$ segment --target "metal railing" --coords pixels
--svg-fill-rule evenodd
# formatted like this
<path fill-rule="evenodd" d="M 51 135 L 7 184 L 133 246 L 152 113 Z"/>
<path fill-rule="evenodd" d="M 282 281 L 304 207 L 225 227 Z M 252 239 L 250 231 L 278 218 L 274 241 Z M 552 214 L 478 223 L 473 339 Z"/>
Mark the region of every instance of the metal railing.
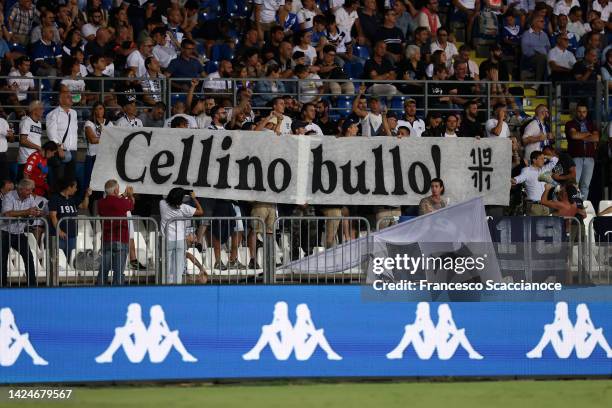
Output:
<path fill-rule="evenodd" d="M 25 217 L 21 218 L 7 217 L 0 217 L 0 287 L 27 287 L 52 285 L 52 278 L 49 272 L 49 227 L 47 219 L 43 217 Z"/>
<path fill-rule="evenodd" d="M 600 216 L 591 218 L 588 225 L 587 250 L 585 256 L 588 264 L 589 279 L 596 284 L 608 284 L 612 283 L 612 217 Z"/>
<path fill-rule="evenodd" d="M 54 231 L 52 257 L 53 281 L 55 285 L 104 285 L 108 284 L 147 285 L 160 283 L 159 242 L 159 227 L 154 218 L 131 216 L 127 217 L 65 217 L 59 220 L 57 226 L 62 235 Z"/>
<path fill-rule="evenodd" d="M 275 233 L 273 258 L 277 266 L 274 275 L 274 283 L 307 283 L 312 284 L 335 283 L 356 283 L 365 282 L 369 251 L 370 224 L 366 218 L 360 217 L 339 217 L 293 216 L 291 217 L 280 217 L 276 220 L 274 229 Z"/>

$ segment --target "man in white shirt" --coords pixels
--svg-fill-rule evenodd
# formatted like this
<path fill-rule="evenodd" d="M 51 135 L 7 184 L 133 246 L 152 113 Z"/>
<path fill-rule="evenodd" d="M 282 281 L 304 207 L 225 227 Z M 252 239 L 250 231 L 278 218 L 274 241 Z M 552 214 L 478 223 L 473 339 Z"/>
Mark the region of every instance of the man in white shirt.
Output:
<path fill-rule="evenodd" d="M 120 95 L 119 102 L 122 106 L 123 114 L 117 121 L 113 124 L 118 127 L 143 127 L 142 121 L 137 117 L 136 96 L 133 94 L 126 94 L 124 95 Z"/>
<path fill-rule="evenodd" d="M 451 68 L 453 64 L 453 58 L 459 54 L 457 47 L 451 42 L 447 41 L 448 37 L 448 31 L 444 28 L 440 28 L 438 31 L 437 39 L 431 43 L 430 52 L 432 55 L 435 51 L 440 50 L 444 51 L 446 58 L 446 62 L 447 68 Z"/>
<path fill-rule="evenodd" d="M 93 41 L 95 38 L 97 30 L 102 27 L 103 21 L 103 15 L 101 10 L 93 10 L 90 15 L 88 22 L 81 27 L 81 33 L 83 37 L 88 41 Z"/>
<path fill-rule="evenodd" d="M 441 27 L 441 23 L 440 19 L 438 15 L 439 4 L 438 0 L 428 0 L 426 6 L 422 8 L 417 16 L 417 23 L 418 27 L 424 27 L 428 29 L 431 34 L 432 38 L 436 38 L 438 29 Z"/>
<path fill-rule="evenodd" d="M 576 6 L 580 7 L 580 4 L 578 0 L 559 0 L 554 6 L 553 10 L 553 14 L 554 16 L 565 15 L 569 15 L 570 10 L 571 8 Z"/>
<path fill-rule="evenodd" d="M 156 27 L 151 33 L 151 38 L 154 40 L 155 44 L 152 51 L 153 55 L 158 59 L 162 68 L 166 69 L 172 60 L 177 57 L 177 53 L 175 48 L 171 46 L 166 35 L 166 31 L 165 27 Z"/>
<path fill-rule="evenodd" d="M 285 5 L 285 0 L 254 0 L 255 8 L 252 17 L 258 30 L 259 41 L 264 40 L 264 33 L 270 30 L 270 29 L 275 23 L 277 13 L 281 6 Z"/>
<path fill-rule="evenodd" d="M 532 151 L 530 155 L 531 166 L 523 168 L 519 176 L 511 179 L 512 186 L 525 183 L 527 194 L 527 202 L 526 211 L 529 216 L 549 216 L 549 209 L 540 203 L 540 201 L 545 189 L 545 182 L 538 180 L 541 174 L 552 171 L 558 162 L 558 157 L 551 157 L 549 162 L 545 164 L 546 158 L 540 150 Z"/>
<path fill-rule="evenodd" d="M 570 81 L 574 80 L 572 73 L 572 68 L 576 62 L 576 58 L 572 52 L 568 50 L 569 38 L 567 33 L 561 33 L 557 38 L 556 46 L 552 48 L 548 53 L 548 69 L 551 80 L 555 82 L 560 81 Z"/>
<path fill-rule="evenodd" d="M 299 10 L 297 14 L 298 22 L 302 30 L 312 30 L 313 26 L 313 21 L 315 16 L 320 13 L 315 3 L 315 0 L 302 0 L 303 7 Z"/>
<path fill-rule="evenodd" d="M 401 127 L 405 127 L 409 129 L 410 135 L 412 137 L 420 137 L 425 130 L 425 122 L 421 119 L 416 116 L 417 111 L 416 102 L 414 99 L 408 99 L 404 101 L 404 111 L 405 113 L 403 119 L 398 120 L 396 130 Z"/>
<path fill-rule="evenodd" d="M 67 87 L 61 84 L 59 95 L 59 106 L 47 114 L 46 119 L 46 126 L 47 136 L 49 140 L 54 142 L 59 146 L 58 157 L 49 160 L 49 176 L 48 174 L 49 185 L 54 186 L 56 181 L 63 178 L 70 179 L 75 179 L 75 170 L 78 136 L 78 117 L 76 112 L 72 107 L 72 96 Z"/>
<path fill-rule="evenodd" d="M 145 76 L 146 70 L 145 63 L 145 59 L 152 54 L 153 42 L 149 37 L 141 41 L 138 49 L 129 54 L 126 64 L 126 68 L 131 70 L 135 73 L 136 77 L 141 78 Z"/>
<path fill-rule="evenodd" d="M 232 76 L 233 67 L 231 61 L 227 60 L 221 60 L 219 64 L 219 68 L 217 71 L 210 74 L 208 76 L 204 81 L 203 86 L 203 92 L 224 93 L 228 93 L 231 88 L 231 81 L 225 80 L 220 79 L 223 78 L 231 78 Z"/>
<path fill-rule="evenodd" d="M 359 6 L 359 0 L 345 0 L 343 5 L 337 9 L 334 13 L 337 26 L 339 31 L 346 33 L 350 33 L 355 22 L 358 18 L 357 10 Z"/>
<path fill-rule="evenodd" d="M 600 12 L 601 14 L 600 18 L 605 22 L 608 23 L 611 11 L 612 11 L 612 3 L 609 2 L 609 0 L 594 0 L 592 3 L 592 10 Z"/>
<path fill-rule="evenodd" d="M 288 135 L 292 134 L 291 126 L 292 122 L 292 119 L 284 114 L 285 110 L 285 100 L 281 97 L 275 97 L 272 101 L 272 106 L 273 112 L 276 112 L 277 114 L 284 115 L 280 126 L 280 130 L 281 134 Z"/>
<path fill-rule="evenodd" d="M 164 128 L 170 128 L 173 119 L 179 116 L 185 118 L 188 122 L 190 129 L 195 129 L 199 128 L 198 123 L 195 117 L 186 113 L 187 109 L 185 103 L 181 101 L 177 101 L 172 107 L 171 110 L 172 116 L 166 120 L 164 124 Z"/>
<path fill-rule="evenodd" d="M 42 151 L 41 143 L 42 133 L 42 125 L 41 121 L 44 109 L 43 104 L 39 101 L 33 101 L 29 104 L 28 111 L 28 116 L 24 116 L 21 120 L 19 127 L 19 140 L 18 163 L 18 179 L 22 179 L 23 168 L 29 156 L 36 151 Z"/>
<path fill-rule="evenodd" d="M 361 130 L 361 136 L 367 137 L 378 136 L 383 129 L 382 112 L 380 102 L 377 98 L 373 97 L 368 101 L 364 94 L 365 92 L 365 85 L 360 86 L 358 95 L 353 102 L 352 113 L 351 115 L 358 117 Z M 367 106 L 369 104 L 369 111 L 368 113 Z"/>
<path fill-rule="evenodd" d="M 21 56 L 15 62 L 15 68 L 10 71 L 9 75 L 8 84 L 12 89 L 18 90 L 17 97 L 20 102 L 25 102 L 28 98 L 27 91 L 34 91 L 35 87 L 35 83 L 32 78 L 33 76 L 30 70 L 31 62 L 29 56 Z M 16 77 L 28 77 L 26 78 L 14 78 Z"/>
<path fill-rule="evenodd" d="M 322 129 L 313 121 L 316 119 L 316 106 L 312 103 L 305 103 L 302 107 L 301 111 L 302 119 L 308 124 L 304 127 L 306 132 L 313 131 L 315 132 L 317 136 L 324 136 Z"/>
<path fill-rule="evenodd" d="M 535 117 L 525 128 L 522 137 L 523 145 L 525 146 L 524 153 L 524 157 L 525 159 L 529 158 L 532 152 L 537 151 L 541 151 L 545 146 L 554 142 L 554 137 L 551 132 L 547 131 L 545 123 L 549 115 L 549 109 L 544 105 L 537 105 L 535 112 Z"/>
<path fill-rule="evenodd" d="M 494 106 L 494 117 L 488 120 L 485 125 L 486 135 L 488 137 L 495 137 L 506 138 L 510 137 L 510 131 L 508 126 L 505 120 L 507 116 L 507 110 L 506 105 L 502 103 L 499 103 Z"/>

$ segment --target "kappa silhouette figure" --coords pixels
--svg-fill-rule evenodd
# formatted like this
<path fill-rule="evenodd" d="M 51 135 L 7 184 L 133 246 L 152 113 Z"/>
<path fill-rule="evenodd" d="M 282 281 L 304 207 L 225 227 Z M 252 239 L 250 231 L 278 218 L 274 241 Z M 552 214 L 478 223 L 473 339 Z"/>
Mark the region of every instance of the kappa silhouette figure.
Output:
<path fill-rule="evenodd" d="M 583 303 L 577 305 L 576 310 L 577 319 L 575 326 L 570 322 L 568 311 L 568 306 L 566 302 L 557 302 L 555 309 L 555 317 L 553 322 L 544 326 L 544 332 L 538 344 L 530 351 L 526 354 L 527 358 L 534 359 L 538 359 L 542 357 L 543 350 L 550 344 L 558 358 L 565 359 L 569 358 L 574 349 L 578 359 L 585 359 L 589 358 L 594 350 L 598 345 L 606 352 L 607 358 L 612 358 L 612 350 L 603 334 L 603 329 L 595 327 L 590 318 L 590 312 L 587 305 Z"/>
<path fill-rule="evenodd" d="M 430 315 L 430 308 L 428 303 L 424 302 L 417 303 L 415 323 L 406 325 L 404 334 L 398 345 L 390 352 L 386 355 L 387 359 L 402 359 L 404 352 L 411 344 L 420 360 L 429 360 L 437 350 L 439 360 L 445 360 L 451 359 L 459 346 L 466 350 L 470 359 L 484 359 L 472 346 L 465 333 L 465 329 L 458 329 L 454 321 L 450 307 L 446 304 L 441 304 L 438 308 L 438 323 L 435 327 Z"/>
<path fill-rule="evenodd" d="M 263 349 L 268 346 L 277 360 L 283 361 L 288 359 L 294 351 L 296 360 L 301 361 L 309 360 L 319 346 L 326 352 L 328 360 L 342 360 L 341 356 L 334 351 L 325 337 L 323 329 L 317 329 L 313 323 L 309 308 L 306 304 L 299 304 L 296 308 L 296 324 L 292 326 L 288 314 L 288 306 L 286 302 L 280 301 L 275 304 L 272 323 L 262 326 L 261 334 L 255 346 L 248 352 L 243 355 L 243 360 L 258 360 Z"/>
<path fill-rule="evenodd" d="M 18 359 L 22 351 L 25 351 L 32 359 L 34 365 L 46 366 L 49 363 L 41 357 L 36 351 L 30 341 L 28 333 L 20 333 L 15 321 L 15 318 L 11 309 L 7 307 L 0 309 L 0 366 L 7 367 L 12 366 Z"/>
<path fill-rule="evenodd" d="M 142 319 L 141 305 L 133 303 L 128 306 L 127 317 L 125 325 L 115 329 L 115 334 L 108 348 L 94 360 L 98 363 L 111 363 L 114 355 L 119 348 L 123 349 L 129 361 L 133 363 L 141 363 L 148 352 L 151 363 L 162 363 L 173 348 L 180 354 L 184 362 L 197 362 L 197 359 L 186 350 L 180 339 L 178 330 L 171 331 L 165 320 L 165 315 L 161 306 L 156 304 L 150 308 L 150 323 L 147 329 Z"/>

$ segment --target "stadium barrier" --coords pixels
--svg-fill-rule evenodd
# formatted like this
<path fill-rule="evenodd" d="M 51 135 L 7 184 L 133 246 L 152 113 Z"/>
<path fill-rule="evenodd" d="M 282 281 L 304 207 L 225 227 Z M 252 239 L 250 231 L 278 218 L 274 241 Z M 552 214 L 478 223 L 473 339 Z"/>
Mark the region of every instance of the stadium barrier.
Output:
<path fill-rule="evenodd" d="M 163 227 L 164 235 L 162 257 L 162 283 L 167 284 L 198 284 L 209 283 L 213 284 L 270 283 L 274 264 L 269 262 L 269 244 L 264 221 L 257 217 L 244 217 L 172 217 Z M 181 278 L 175 271 L 182 268 L 186 263 L 185 274 Z M 176 252 L 185 249 L 186 259 L 180 258 Z M 185 231 L 183 244 L 180 240 L 180 231 Z"/>
<path fill-rule="evenodd" d="M 33 259 L 36 279 L 35 285 L 96 285 L 104 250 L 102 238 L 104 221 L 110 225 L 117 222 L 119 232 L 126 228 L 130 238 L 127 250 L 116 252 L 117 256 L 125 257 L 124 279 L 122 283 L 126 285 L 199 284 L 290 283 L 313 284 L 364 283 L 372 248 L 370 222 L 364 217 L 278 217 L 272 228 L 267 230 L 263 219 L 255 217 L 199 217 L 170 219 L 162 234 L 156 219 L 144 217 L 102 217 L 72 217 L 60 219 L 58 226 L 63 231 L 74 228 L 73 240 L 68 249 L 57 234 L 50 236 L 48 221 L 44 218 L 17 219 L 4 217 L 0 221 L 5 231 L 11 225 L 25 224 L 25 232 L 9 251 L 6 267 L 8 280 L 2 286 L 27 286 L 27 260 L 18 254 L 26 245 Z M 513 217 L 489 217 L 489 228 L 495 252 L 503 277 L 536 282 L 550 280 L 565 283 L 608 284 L 611 278 L 610 253 L 611 217 L 589 218 L 584 224 L 575 218 L 517 216 Z M 180 282 L 168 274 L 168 265 L 181 266 L 180 259 L 167 257 L 176 246 L 172 234 L 178 224 L 184 224 L 186 258 L 181 261 L 185 272 Z M 381 223 L 398 222 L 394 217 L 377 221 L 377 231 L 381 231 Z M 3 232 L 0 243 L 7 246 L 9 242 Z M 111 267 L 115 254 L 110 253 Z M 230 259 L 238 261 L 230 265 Z"/>
<path fill-rule="evenodd" d="M 0 337 L 8 340 L 0 343 L 2 362 L 0 383 L 61 383 L 107 381 L 193 380 L 210 379 L 313 377 L 410 377 L 611 376 L 612 308 L 610 287 L 577 288 L 532 296 L 527 292 L 468 301 L 452 301 L 438 292 L 423 292 L 427 300 L 392 301 L 382 294 L 377 302 L 364 300 L 362 287 L 348 286 L 267 285 L 263 286 L 83 288 L 58 288 L 49 290 L 5 289 L 0 300 Z"/>
<path fill-rule="evenodd" d="M 273 283 L 327 284 L 346 283 L 364 283 L 367 267 L 369 238 L 371 230 L 369 221 L 364 217 L 344 216 L 328 216 L 324 217 L 308 216 L 292 216 L 288 217 L 280 217 L 275 221 L 274 230 L 275 235 L 273 256 L 276 266 Z M 353 244 L 359 238 L 365 238 L 366 245 Z M 356 260 L 348 268 L 344 268 L 348 260 Z M 340 212 L 340 208 L 332 209 Z"/>
<path fill-rule="evenodd" d="M 158 223 L 154 218 L 137 216 L 121 217 L 80 217 L 65 217 L 59 220 L 57 227 L 64 233 L 68 233 L 67 240 L 56 233 L 52 241 L 54 245 L 52 252 L 52 268 L 55 284 L 72 285 L 97 285 L 116 284 L 121 279 L 121 284 L 130 285 L 148 285 L 161 283 L 160 277 L 159 246 L 160 239 Z M 109 272 L 107 281 L 99 274 L 102 267 Z M 119 278 L 115 269 L 123 267 L 123 276 Z M 122 246 L 116 243 L 123 241 L 126 237 L 129 241 Z"/>
<path fill-rule="evenodd" d="M 30 217 L 26 218 L 8 217 L 0 217 L 0 288 L 53 285 L 52 276 L 49 272 L 49 225 L 47 219 L 43 217 Z"/>

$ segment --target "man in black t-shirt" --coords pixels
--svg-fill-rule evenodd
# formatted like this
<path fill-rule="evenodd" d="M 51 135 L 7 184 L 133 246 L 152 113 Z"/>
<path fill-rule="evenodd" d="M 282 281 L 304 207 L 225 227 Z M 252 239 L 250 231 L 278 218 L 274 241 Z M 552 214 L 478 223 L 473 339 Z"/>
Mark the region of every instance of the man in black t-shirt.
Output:
<path fill-rule="evenodd" d="M 396 12 L 393 9 L 389 9 L 385 12 L 383 25 L 378 30 L 375 38 L 376 42 L 383 41 L 387 47 L 387 53 L 392 55 L 396 63 L 401 59 L 404 48 L 405 39 L 400 29 L 395 26 L 397 18 Z"/>
<path fill-rule="evenodd" d="M 384 41 L 378 41 L 374 48 L 374 55 L 366 61 L 364 68 L 365 79 L 390 81 L 396 79 L 396 74 L 394 65 L 389 60 L 386 56 L 387 47 Z M 395 86 L 389 83 L 385 83 L 383 84 L 374 84 L 368 89 L 368 93 L 376 95 L 382 95 L 391 96 L 396 94 L 397 90 Z"/>
<path fill-rule="evenodd" d="M 479 122 L 477 117 L 478 113 L 478 106 L 477 102 L 473 101 L 468 101 L 464 106 L 464 111 L 462 117 L 461 123 L 458 134 L 462 137 L 475 137 L 480 138 L 485 137 L 484 129 L 481 123 Z"/>
<path fill-rule="evenodd" d="M 556 150 L 553 146 L 544 146 L 543 151 L 544 155 L 548 157 L 558 157 L 559 161 L 552 171 L 552 179 L 559 183 L 576 183 L 576 166 L 574 161 L 568 153 L 560 150 Z"/>

